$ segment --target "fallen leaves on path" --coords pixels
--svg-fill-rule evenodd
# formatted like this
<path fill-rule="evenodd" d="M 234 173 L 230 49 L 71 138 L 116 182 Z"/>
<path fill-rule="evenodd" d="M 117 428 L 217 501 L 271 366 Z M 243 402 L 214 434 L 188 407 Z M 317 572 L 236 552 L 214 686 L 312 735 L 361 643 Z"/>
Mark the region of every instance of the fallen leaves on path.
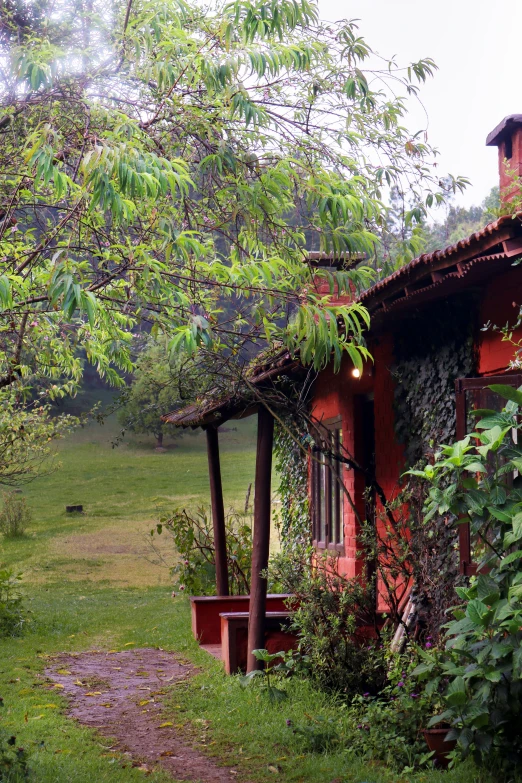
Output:
<path fill-rule="evenodd" d="M 173 686 L 191 676 L 191 667 L 164 650 L 150 649 L 129 649 L 122 651 L 93 651 L 80 654 L 58 656 L 46 673 L 54 683 L 50 686 L 62 690 L 70 700 L 69 714 L 81 723 L 97 729 L 118 743 L 111 746 L 111 751 L 128 754 L 135 759 L 133 766 L 147 774 L 157 765 L 161 765 L 178 781 L 196 781 L 204 783 L 237 783 L 237 770 L 218 767 L 216 763 L 191 746 L 184 736 L 184 724 L 162 719 L 161 696 L 166 694 L 165 685 Z M 143 684 L 144 679 L 164 689 L 158 690 Z M 95 683 L 104 690 L 84 690 L 89 683 L 92 688 Z M 144 689 L 150 693 L 146 699 L 143 694 Z M 128 642 L 125 646 L 130 647 L 135 642 Z"/>

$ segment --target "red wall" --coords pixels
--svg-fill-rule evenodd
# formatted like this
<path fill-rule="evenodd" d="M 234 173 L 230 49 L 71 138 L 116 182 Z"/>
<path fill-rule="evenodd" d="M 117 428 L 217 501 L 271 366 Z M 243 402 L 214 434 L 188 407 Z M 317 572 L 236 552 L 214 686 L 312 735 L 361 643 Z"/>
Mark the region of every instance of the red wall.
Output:
<path fill-rule="evenodd" d="M 349 453 L 357 459 L 360 437 L 354 399 L 357 395 L 374 394 L 376 477 L 387 498 L 391 499 L 395 496 L 404 466 L 403 447 L 397 443 L 394 428 L 394 381 L 389 368 L 393 365 L 393 335 L 389 332 L 369 346 L 375 362 L 366 364 L 362 377 L 358 380 L 352 376 L 352 365 L 347 358 L 337 375 L 330 366 L 320 373 L 315 386 L 313 404 L 314 415 L 319 419 L 342 417 L 343 441 Z M 486 285 L 480 309 L 480 327 L 489 322 L 501 326 L 515 324 L 522 302 L 522 264 L 499 275 Z M 514 357 L 515 349 L 496 331 L 480 332 L 478 344 L 478 375 L 489 375 L 504 372 Z M 348 578 L 366 574 L 364 560 L 357 556 L 359 531 L 355 515 L 346 501 L 344 507 L 344 553 L 340 558 L 340 569 Z M 358 512 L 364 518 L 364 504 L 362 495 L 364 488 L 362 477 L 345 468 L 344 482 L 353 495 Z M 378 608 L 383 612 L 386 607 L 380 590 Z M 514 333 L 514 340 L 522 339 L 522 327 Z"/>
<path fill-rule="evenodd" d="M 385 337 L 370 348 L 375 363 L 367 363 L 360 379 L 352 377 L 352 366 L 349 360 L 344 361 L 339 372 L 335 373 L 330 365 L 319 375 L 314 392 L 313 411 L 316 418 L 326 420 L 340 415 L 342 419 L 343 441 L 349 453 L 357 460 L 360 435 L 357 431 L 358 422 L 354 409 L 354 399 L 356 395 L 374 393 L 376 476 L 387 497 L 393 497 L 404 465 L 402 447 L 395 441 L 393 407 L 393 379 L 389 369 L 393 362 L 391 337 Z M 339 561 L 340 571 L 348 577 L 354 577 L 365 573 L 364 560 L 357 556 L 359 528 L 356 517 L 349 504 L 344 502 L 344 552 Z M 364 483 L 363 476 L 345 468 L 344 482 L 348 490 L 353 494 L 359 515 L 364 519 L 364 504 L 363 499 Z"/>
<path fill-rule="evenodd" d="M 483 297 L 480 313 L 480 327 L 489 322 L 503 328 L 508 322 L 511 327 L 516 322 L 522 300 L 522 266 L 517 266 L 493 279 L 488 285 Z M 479 345 L 479 375 L 489 375 L 504 371 L 509 365 L 515 354 L 515 349 L 510 342 L 502 340 L 502 335 L 491 330 L 481 333 Z M 522 330 L 519 326 L 512 336 L 516 340 L 522 339 Z"/>

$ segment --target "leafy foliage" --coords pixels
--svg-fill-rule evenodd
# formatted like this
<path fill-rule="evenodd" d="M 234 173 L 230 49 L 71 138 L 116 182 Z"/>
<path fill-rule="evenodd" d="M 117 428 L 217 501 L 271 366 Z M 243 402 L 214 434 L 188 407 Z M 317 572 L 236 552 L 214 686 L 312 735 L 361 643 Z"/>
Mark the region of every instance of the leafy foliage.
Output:
<path fill-rule="evenodd" d="M 309 552 L 303 562 L 296 565 L 295 556 L 287 558 L 286 564 L 281 558 L 272 567 L 272 573 L 282 584 L 284 589 L 296 597 L 292 601 L 293 614 L 290 629 L 299 637 L 299 652 L 309 660 L 311 674 L 323 687 L 345 694 L 368 691 L 376 692 L 384 681 L 384 653 L 374 626 L 375 593 L 372 584 L 362 585 L 358 579 L 348 579 L 340 574 L 337 567 L 337 558 L 327 555 L 313 563 Z"/>
<path fill-rule="evenodd" d="M 10 636 L 19 635 L 27 621 L 26 613 L 23 608 L 22 597 L 20 591 L 21 574 L 15 574 L 11 569 L 0 569 L 0 638 Z"/>
<path fill-rule="evenodd" d="M 400 180 L 411 190 L 416 214 L 423 214 L 430 191 L 439 193 L 438 180 L 427 164 L 434 150 L 403 127 L 406 100 L 436 69 L 430 58 L 400 68 L 393 60 L 373 76 L 366 68 L 371 49 L 352 22 L 321 24 L 313 1 L 218 0 L 207 8 L 184 0 L 168 0 L 159 7 L 152 0 L 114 1 L 108 14 L 106 3 L 96 0 L 88 5 L 60 0 L 57 4 L 2 6 L 0 31 L 0 132 L 2 136 L 0 198 L 0 387 L 25 379 L 52 379 L 69 393 L 81 382 L 83 355 L 110 383 L 121 383 L 120 371 L 131 371 L 133 332 L 143 318 L 169 339 L 170 352 L 227 349 L 236 355 L 242 345 L 279 339 L 317 368 L 346 352 L 357 365 L 367 354 L 362 337 L 369 315 L 359 304 L 341 308 L 334 304 L 334 292 L 349 292 L 372 281 L 370 269 L 312 270 L 304 261 L 307 246 L 347 253 L 373 251 L 376 227 L 385 215 L 380 190 Z M 312 282 L 315 275 L 330 281 L 330 294 L 319 294 Z M 234 302 L 233 317 L 222 301 Z M 452 180 L 453 189 L 464 187 L 463 180 Z M 337 319 L 344 321 L 345 330 L 337 331 Z"/>
<path fill-rule="evenodd" d="M 454 618 L 446 627 L 447 655 L 443 670 L 449 681 L 444 697 L 446 710 L 432 720 L 450 721 L 461 752 L 464 756 L 473 751 L 479 760 L 494 756 L 494 763 L 507 766 L 520 763 L 522 748 L 520 741 L 522 694 L 522 626 L 521 581 L 522 497 L 518 472 L 522 464 L 522 451 L 516 435 L 521 429 L 519 410 L 522 403 L 522 392 L 507 386 L 498 385 L 489 387 L 509 401 L 502 412 L 480 411 L 475 433 L 452 445 L 442 447 L 434 464 L 415 472 L 429 484 L 430 488 L 426 509 L 426 518 L 451 513 L 457 518 L 469 520 L 473 537 L 478 540 L 482 554 L 477 577 L 472 578 L 468 587 L 456 588 L 462 604 L 453 610 Z"/>
<path fill-rule="evenodd" d="M 354 698 L 350 715 L 352 737 L 348 750 L 350 756 L 378 760 L 404 774 L 431 763 L 433 754 L 427 751 L 420 729 L 427 725 L 429 717 L 440 703 L 436 684 L 421 685 L 413 675 L 422 653 L 416 646 L 410 645 L 403 654 L 390 656 L 386 684 L 376 697 L 367 693 Z"/>
<path fill-rule="evenodd" d="M 259 685 L 261 690 L 266 693 L 272 703 L 277 703 L 286 699 L 287 695 L 286 691 L 274 684 L 274 680 L 277 676 L 277 672 L 283 670 L 282 664 L 287 656 L 284 651 L 272 653 L 265 649 L 256 649 L 251 652 L 258 661 L 262 662 L 263 666 L 261 669 L 257 669 L 239 678 L 240 684 L 244 687 L 251 685 L 256 681 Z"/>
<path fill-rule="evenodd" d="M 193 513 L 186 509 L 178 509 L 169 517 L 163 517 L 158 525 L 150 531 L 151 539 L 166 532 L 171 536 L 176 548 L 176 563 L 171 569 L 171 573 L 176 579 L 176 589 L 194 595 L 215 595 L 216 589 L 214 538 L 211 515 L 206 507 L 200 505 Z M 230 595 L 241 595 L 249 593 L 252 552 L 252 525 L 246 522 L 244 517 L 236 512 L 230 511 L 225 516 L 225 523 Z"/>
<path fill-rule="evenodd" d="M 274 437 L 275 467 L 280 478 L 278 492 L 280 502 L 275 521 L 280 534 L 283 554 L 289 554 L 295 550 L 298 557 L 302 550 L 310 544 L 310 517 L 308 487 L 308 461 L 303 432 L 298 432 L 294 435 L 297 423 L 289 416 L 281 423 L 276 423 Z M 291 405 L 291 397 L 288 404 Z"/>
<path fill-rule="evenodd" d="M 128 390 L 123 393 L 123 405 L 118 412 L 118 419 L 124 428 L 136 433 L 151 433 L 157 438 L 157 447 L 162 445 L 165 433 L 174 439 L 181 436 L 180 430 L 161 421 L 161 416 L 178 408 L 195 393 L 194 365 L 181 356 L 170 360 L 164 345 L 152 341 L 139 356 L 135 367 L 133 380 Z"/>
<path fill-rule="evenodd" d="M 0 393 L 0 483 L 10 486 L 18 486 L 55 469 L 59 464 L 52 449 L 53 442 L 59 439 L 79 424 L 78 418 L 67 415 L 53 416 L 50 403 L 29 402 L 25 404 L 19 400 L 13 389 L 7 389 Z"/>
<path fill-rule="evenodd" d="M 476 314 L 476 305 L 472 297 L 464 296 L 443 303 L 424 311 L 422 319 L 412 317 L 406 326 L 399 328 L 395 339 L 395 362 L 392 369 L 395 381 L 394 400 L 395 430 L 398 440 L 404 445 L 405 465 L 422 467 L 432 459 L 439 443 L 452 441 L 456 435 L 455 379 L 474 375 L 476 361 L 473 349 Z M 438 637 L 439 629 L 446 619 L 445 611 L 455 602 L 454 586 L 459 582 L 458 558 L 455 548 L 457 532 L 446 515 L 436 515 L 427 521 L 422 510 L 427 488 L 412 475 L 392 503 L 398 526 L 402 527 L 399 548 L 406 549 L 407 562 L 411 567 L 407 577 L 414 575 L 416 587 L 416 607 L 422 623 L 433 637 Z"/>
<path fill-rule="evenodd" d="M 5 537 L 12 538 L 20 537 L 24 535 L 27 523 L 31 520 L 31 515 L 24 497 L 14 492 L 2 492 L 3 506 L 0 512 L 0 531 Z"/>

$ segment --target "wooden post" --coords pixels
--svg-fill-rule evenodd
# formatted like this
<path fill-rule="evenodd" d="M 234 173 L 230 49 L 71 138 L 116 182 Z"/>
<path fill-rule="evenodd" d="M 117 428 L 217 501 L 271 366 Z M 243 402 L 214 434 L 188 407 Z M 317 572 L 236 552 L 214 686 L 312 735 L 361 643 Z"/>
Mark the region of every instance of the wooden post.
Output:
<path fill-rule="evenodd" d="M 229 594 L 226 542 L 225 519 L 220 464 L 218 436 L 217 428 L 213 426 L 206 427 L 210 488 L 212 517 L 213 523 L 216 573 L 216 587 L 218 596 L 228 596 Z"/>
<path fill-rule="evenodd" d="M 274 419 L 267 409 L 261 406 L 258 415 L 257 451 L 255 477 L 254 520 L 251 584 L 249 610 L 247 672 L 258 669 L 261 665 L 252 654 L 252 650 L 265 647 L 265 627 L 267 580 L 260 575 L 268 566 L 270 538 L 272 449 L 273 443 Z"/>

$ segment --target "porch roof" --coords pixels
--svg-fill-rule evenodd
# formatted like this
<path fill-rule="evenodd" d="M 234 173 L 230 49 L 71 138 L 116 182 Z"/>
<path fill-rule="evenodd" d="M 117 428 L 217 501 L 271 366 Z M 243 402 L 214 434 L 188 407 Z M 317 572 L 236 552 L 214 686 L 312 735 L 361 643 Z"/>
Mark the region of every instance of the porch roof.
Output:
<path fill-rule="evenodd" d="M 275 380 L 283 375 L 290 376 L 303 370 L 299 361 L 291 356 L 285 348 L 263 363 L 260 362 L 246 370 L 244 377 L 239 379 L 234 389 L 226 396 L 216 397 L 211 394 L 180 410 L 165 414 L 160 418 L 163 422 L 173 424 L 177 426 L 195 428 L 212 424 L 219 424 L 233 418 L 243 418 L 256 412 L 258 408 L 258 401 L 255 395 L 255 390 L 268 386 Z"/>

